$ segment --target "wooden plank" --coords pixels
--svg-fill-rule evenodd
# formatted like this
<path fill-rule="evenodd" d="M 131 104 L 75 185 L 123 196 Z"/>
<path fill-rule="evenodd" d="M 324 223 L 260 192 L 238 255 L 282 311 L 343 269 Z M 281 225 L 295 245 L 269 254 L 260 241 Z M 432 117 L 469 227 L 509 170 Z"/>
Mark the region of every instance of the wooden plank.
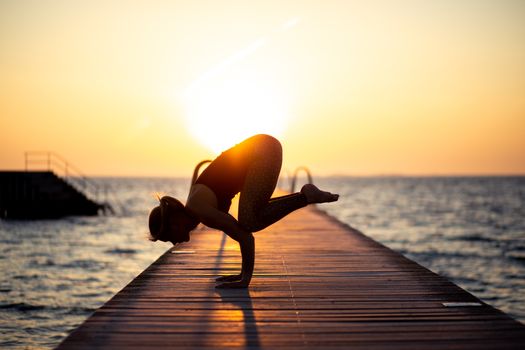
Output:
<path fill-rule="evenodd" d="M 165 347 L 200 349 L 220 348 L 273 349 L 278 348 L 371 349 L 522 349 L 525 342 L 525 326 L 481 301 L 459 287 L 314 208 L 307 208 L 295 213 L 264 231 L 256 234 L 256 266 L 254 278 L 249 290 L 216 290 L 214 280 L 218 275 L 236 273 L 240 270 L 240 255 L 237 244 L 219 232 L 208 229 L 199 230 L 186 245 L 169 250 L 101 308 L 59 345 L 58 349 L 144 349 Z M 475 302 L 480 306 L 446 307 L 444 302 Z"/>

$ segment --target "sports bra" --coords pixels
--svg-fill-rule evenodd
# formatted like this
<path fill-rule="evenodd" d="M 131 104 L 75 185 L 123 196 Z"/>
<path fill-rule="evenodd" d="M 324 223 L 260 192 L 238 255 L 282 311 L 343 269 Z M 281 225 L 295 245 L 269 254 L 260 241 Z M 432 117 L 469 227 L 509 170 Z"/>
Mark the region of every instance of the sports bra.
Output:
<path fill-rule="evenodd" d="M 197 179 L 195 183 L 204 185 L 211 189 L 217 197 L 218 205 L 218 209 L 224 212 L 228 212 L 231 205 L 231 202 L 235 195 L 241 191 L 246 175 L 249 159 L 247 155 L 247 147 L 241 143 L 223 152 L 214 160 L 208 166 Z"/>

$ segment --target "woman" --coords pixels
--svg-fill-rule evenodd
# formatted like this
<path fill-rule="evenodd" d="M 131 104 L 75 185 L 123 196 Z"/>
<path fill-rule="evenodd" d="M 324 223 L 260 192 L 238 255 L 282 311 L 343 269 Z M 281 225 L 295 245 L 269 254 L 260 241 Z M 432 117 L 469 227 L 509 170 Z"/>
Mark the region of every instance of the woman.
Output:
<path fill-rule="evenodd" d="M 160 199 L 160 204 L 151 211 L 149 218 L 149 227 L 152 240 L 170 241 L 174 244 L 189 241 L 189 233 L 200 223 L 222 231 L 239 243 L 242 257 L 242 269 L 240 274 L 220 277 L 216 280 L 222 283 L 217 288 L 246 288 L 250 284 L 254 267 L 255 243 L 252 233 L 259 231 L 276 222 L 288 214 L 311 203 L 320 203 L 337 201 L 338 195 L 322 191 L 312 184 L 304 185 L 300 192 L 276 198 L 270 198 L 276 186 L 282 162 L 282 148 L 278 140 L 268 135 L 255 135 L 224 152 L 205 169 L 192 186 L 185 206 L 173 197 L 165 196 Z M 240 192 L 238 221 L 228 213 L 233 197 Z"/>

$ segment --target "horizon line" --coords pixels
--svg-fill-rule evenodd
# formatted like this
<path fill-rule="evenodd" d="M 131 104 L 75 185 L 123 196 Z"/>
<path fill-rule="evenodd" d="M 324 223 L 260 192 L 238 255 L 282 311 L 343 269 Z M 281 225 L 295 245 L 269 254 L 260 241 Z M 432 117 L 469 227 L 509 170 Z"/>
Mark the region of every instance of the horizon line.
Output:
<path fill-rule="evenodd" d="M 519 173 L 361 173 L 349 173 L 335 172 L 337 173 L 313 175 L 313 176 L 318 178 L 341 177 L 353 177 L 357 178 L 370 177 L 374 177 L 378 178 L 383 177 L 431 177 L 513 177 L 525 177 L 525 172 Z M 191 178 L 192 174 L 184 175 L 157 175 L 123 174 L 83 174 L 88 177 L 109 178 Z M 0 172 L 32 172 L 51 171 L 59 175 L 62 175 L 58 172 L 52 170 L 54 169 L 33 169 L 29 170 L 23 169 L 10 168 L 8 169 L 0 169 Z M 282 170 L 280 177 L 287 176 Z"/>

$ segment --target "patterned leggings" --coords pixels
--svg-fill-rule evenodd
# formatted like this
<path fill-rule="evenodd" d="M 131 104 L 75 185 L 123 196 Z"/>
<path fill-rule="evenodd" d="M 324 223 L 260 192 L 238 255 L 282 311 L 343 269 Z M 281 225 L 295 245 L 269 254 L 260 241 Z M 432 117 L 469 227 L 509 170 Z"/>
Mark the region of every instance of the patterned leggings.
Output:
<path fill-rule="evenodd" d="M 262 137 L 255 142 L 251 153 L 253 157 L 250 162 L 247 172 L 243 187 L 240 194 L 238 215 L 240 225 L 245 229 L 251 232 L 256 232 L 261 230 L 278 221 L 290 213 L 307 205 L 306 197 L 301 193 L 296 193 L 280 197 L 271 198 L 276 186 L 282 163 L 282 149 L 279 141 L 272 137 L 261 135 Z"/>

